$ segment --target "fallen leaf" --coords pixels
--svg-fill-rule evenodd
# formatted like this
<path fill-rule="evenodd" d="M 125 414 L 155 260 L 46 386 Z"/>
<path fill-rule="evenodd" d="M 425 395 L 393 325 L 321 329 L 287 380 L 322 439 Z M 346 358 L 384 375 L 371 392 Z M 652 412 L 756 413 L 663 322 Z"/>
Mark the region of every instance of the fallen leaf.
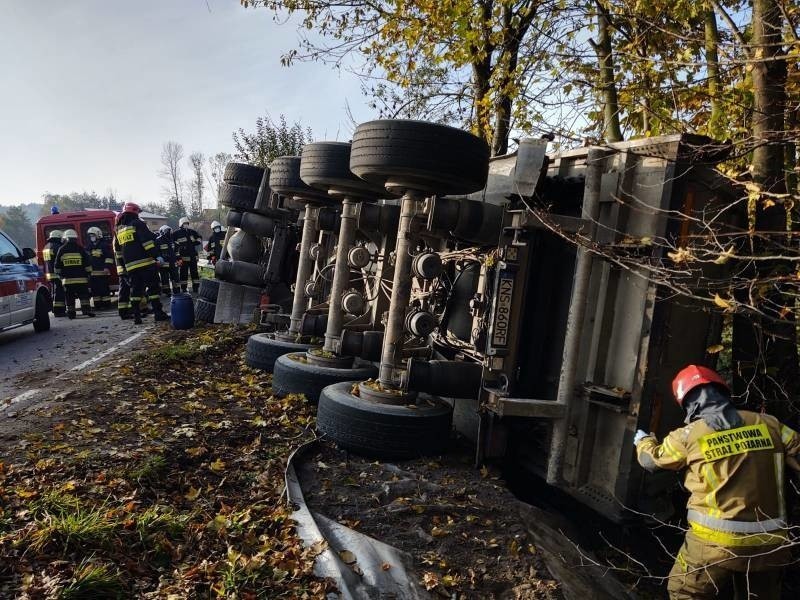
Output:
<path fill-rule="evenodd" d="M 195 488 L 191 485 L 189 490 L 184 496 L 187 500 L 192 501 L 196 500 L 199 496 L 201 492 L 200 489 Z"/>
<path fill-rule="evenodd" d="M 717 293 L 714 297 L 713 302 L 719 307 L 728 310 L 732 309 L 732 306 L 730 302 L 724 299 Z"/>
<path fill-rule="evenodd" d="M 217 473 L 223 472 L 226 466 L 224 461 L 218 458 L 209 465 L 211 470 Z"/>
<path fill-rule="evenodd" d="M 722 344 L 716 344 L 711 346 L 710 346 L 705 350 L 709 354 L 716 354 L 720 352 L 725 348 Z"/>

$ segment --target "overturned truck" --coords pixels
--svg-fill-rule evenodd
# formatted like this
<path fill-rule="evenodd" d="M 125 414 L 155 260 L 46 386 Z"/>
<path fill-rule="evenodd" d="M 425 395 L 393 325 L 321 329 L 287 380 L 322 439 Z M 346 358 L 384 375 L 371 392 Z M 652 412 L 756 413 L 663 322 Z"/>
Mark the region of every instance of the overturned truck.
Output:
<path fill-rule="evenodd" d="M 676 480 L 671 473 L 647 474 L 635 465 L 632 437 L 638 427 L 662 435 L 680 424 L 684 416 L 670 398 L 670 378 L 688 362 L 707 362 L 706 349 L 719 339 L 721 323 L 709 308 L 710 294 L 688 276 L 677 285 L 663 285 L 669 247 L 679 248 L 702 227 L 701 215 L 728 202 L 728 189 L 712 168 L 727 150 L 700 136 L 675 135 L 547 154 L 547 140 L 522 139 L 515 154 L 489 159 L 487 145 L 470 134 L 432 123 L 385 120 L 360 124 L 351 143 L 317 142 L 292 159 L 292 185 L 273 185 L 273 190 L 305 209 L 293 305 L 284 328 L 252 337 L 248 345 L 248 364 L 274 371 L 273 386 L 278 393 L 301 393 L 318 406 L 318 429 L 346 449 L 373 456 L 399 458 L 442 452 L 452 426 L 475 444 L 477 464 L 489 460 L 517 464 L 537 482 L 540 476 L 613 520 L 622 520 L 631 510 L 665 517 L 672 511 L 668 490 Z"/>

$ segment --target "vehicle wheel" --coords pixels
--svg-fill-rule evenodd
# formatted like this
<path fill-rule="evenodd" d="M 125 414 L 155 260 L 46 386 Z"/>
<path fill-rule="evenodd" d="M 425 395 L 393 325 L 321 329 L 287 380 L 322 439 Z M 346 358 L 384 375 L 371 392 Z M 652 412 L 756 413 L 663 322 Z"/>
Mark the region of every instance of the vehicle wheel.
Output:
<path fill-rule="evenodd" d="M 231 261 L 231 272 L 232 282 L 244 285 L 258 287 L 263 287 L 265 283 L 264 279 L 265 273 L 265 267 L 258 264 L 240 261 Z"/>
<path fill-rule="evenodd" d="M 220 204 L 236 210 L 244 211 L 253 209 L 257 198 L 257 189 L 239 185 L 228 184 L 223 182 L 219 187 L 218 197 Z"/>
<path fill-rule="evenodd" d="M 219 289 L 219 281 L 215 279 L 203 278 L 200 280 L 199 293 L 199 297 L 209 302 L 214 303 L 216 302 Z"/>
<path fill-rule="evenodd" d="M 452 408 L 441 400 L 420 400 L 412 407 L 400 405 L 378 404 L 353 395 L 351 391 L 354 382 L 345 382 L 332 385 L 323 389 L 320 397 L 317 415 L 317 429 L 328 436 L 342 448 L 370 457 L 394 459 L 401 458 L 412 458 L 443 453 L 446 449 L 450 435 L 452 420 Z"/>
<path fill-rule="evenodd" d="M 326 192 L 331 189 L 352 194 L 353 198 L 366 199 L 376 199 L 387 196 L 387 192 L 383 186 L 374 185 L 355 176 L 350 169 L 351 144 L 343 142 L 316 142 L 304 145 L 300 165 L 300 176 L 303 182 L 315 188 Z"/>
<path fill-rule="evenodd" d="M 244 163 L 231 162 L 226 165 L 223 176 L 223 182 L 230 184 L 254 188 L 257 190 L 261 184 L 265 169 Z"/>
<path fill-rule="evenodd" d="M 235 210 L 229 210 L 226 216 L 226 225 L 230 227 L 238 227 L 241 222 L 242 217 L 245 213 Z"/>
<path fill-rule="evenodd" d="M 215 266 L 215 278 L 222 281 L 229 282 L 233 281 L 232 261 L 228 260 L 218 260 Z"/>
<path fill-rule="evenodd" d="M 355 367 L 341 369 L 321 366 L 306 362 L 304 353 L 291 353 L 282 355 L 276 360 L 273 372 L 272 388 L 274 394 L 281 396 L 289 394 L 303 394 L 309 403 L 317 404 L 323 388 L 336 383 L 345 382 L 360 381 L 377 376 L 377 367 L 367 362 Z"/>
<path fill-rule="evenodd" d="M 258 237 L 271 238 L 273 235 L 275 227 L 275 220 L 263 215 L 252 213 L 244 213 L 241 217 L 240 222 L 237 226 L 243 231 Z"/>
<path fill-rule="evenodd" d="M 292 352 L 302 352 L 313 347 L 309 344 L 290 342 L 275 339 L 265 334 L 253 334 L 248 340 L 245 353 L 245 361 L 248 366 L 269 372 L 272 372 L 276 361 L 280 356 Z"/>
<path fill-rule="evenodd" d="M 271 189 L 281 195 L 291 198 L 295 196 L 308 199 L 320 203 L 333 203 L 332 199 L 328 195 L 313 188 L 303 182 L 300 176 L 300 168 L 301 158 L 297 156 L 283 156 L 275 159 L 271 165 L 269 184 Z"/>
<path fill-rule="evenodd" d="M 375 120 L 358 125 L 353 135 L 350 164 L 351 171 L 359 177 L 374 184 L 384 186 L 390 179 L 398 182 L 400 186 L 429 193 L 444 194 L 466 194 L 477 191 L 485 186 L 488 174 L 489 148 L 485 141 L 467 132 L 443 125 L 411 120 Z"/>
<path fill-rule="evenodd" d="M 197 298 L 195 305 L 195 320 L 199 322 L 214 323 L 214 318 L 216 310 L 216 303 L 207 300 L 203 298 Z"/>
<path fill-rule="evenodd" d="M 46 295 L 41 292 L 37 294 L 36 299 L 34 319 L 33 325 L 35 332 L 39 333 L 47 331 L 50 329 L 50 319 L 49 315 L 50 309 L 50 303 Z"/>

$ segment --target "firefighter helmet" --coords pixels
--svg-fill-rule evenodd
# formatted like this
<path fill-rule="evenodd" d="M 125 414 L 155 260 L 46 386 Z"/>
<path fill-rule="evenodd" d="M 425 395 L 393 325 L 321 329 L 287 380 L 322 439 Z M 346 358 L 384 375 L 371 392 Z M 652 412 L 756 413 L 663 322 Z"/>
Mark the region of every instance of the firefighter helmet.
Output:
<path fill-rule="evenodd" d="M 217 228 L 221 228 L 222 226 L 220 222 L 216 220 L 213 220 L 211 224 L 211 229 L 213 230 Z"/>
<path fill-rule="evenodd" d="M 158 231 L 161 235 L 172 232 L 172 230 L 170 226 L 165 224 L 160 227 Z"/>
<path fill-rule="evenodd" d="M 131 202 L 126 202 L 122 210 L 123 213 L 130 213 L 139 215 L 138 214 L 142 211 L 138 204 Z"/>
<path fill-rule="evenodd" d="M 188 217 L 184 216 L 185 217 L 181 217 L 179 221 L 179 226 L 188 225 L 190 221 L 189 221 Z"/>
<path fill-rule="evenodd" d="M 98 238 L 102 238 L 103 236 L 102 230 L 98 227 L 95 226 L 91 227 L 87 230 L 87 234 L 97 236 Z"/>
<path fill-rule="evenodd" d="M 78 239 L 78 235 L 76 230 L 72 229 L 66 229 L 63 234 L 63 238 L 69 240 L 76 240 Z"/>
<path fill-rule="evenodd" d="M 709 384 L 714 384 L 722 386 L 726 391 L 730 391 L 728 385 L 717 372 L 707 367 L 696 365 L 688 365 L 681 370 L 675 377 L 672 383 L 672 390 L 675 398 L 679 405 L 683 407 L 683 402 L 686 396 L 691 390 L 700 385 Z"/>
<path fill-rule="evenodd" d="M 57 229 L 54 229 L 50 231 L 48 235 L 48 239 L 60 239 L 64 236 L 62 231 Z"/>

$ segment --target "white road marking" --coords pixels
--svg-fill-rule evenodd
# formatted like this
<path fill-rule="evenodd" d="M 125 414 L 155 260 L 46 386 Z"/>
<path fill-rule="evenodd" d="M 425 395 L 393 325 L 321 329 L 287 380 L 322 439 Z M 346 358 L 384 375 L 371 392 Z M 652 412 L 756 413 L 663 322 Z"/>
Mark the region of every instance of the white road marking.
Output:
<path fill-rule="evenodd" d="M 136 333 L 100 353 L 96 356 L 83 362 L 76 366 L 71 368 L 69 372 L 80 371 L 93 364 L 101 360 L 124 346 L 126 346 L 145 334 L 150 329 L 149 327 L 144 330 Z"/>
<path fill-rule="evenodd" d="M 26 391 L 9 400 L 6 404 L 2 407 L 4 410 L 12 406 L 17 403 L 32 397 L 42 390 L 38 388 L 34 388 Z"/>

